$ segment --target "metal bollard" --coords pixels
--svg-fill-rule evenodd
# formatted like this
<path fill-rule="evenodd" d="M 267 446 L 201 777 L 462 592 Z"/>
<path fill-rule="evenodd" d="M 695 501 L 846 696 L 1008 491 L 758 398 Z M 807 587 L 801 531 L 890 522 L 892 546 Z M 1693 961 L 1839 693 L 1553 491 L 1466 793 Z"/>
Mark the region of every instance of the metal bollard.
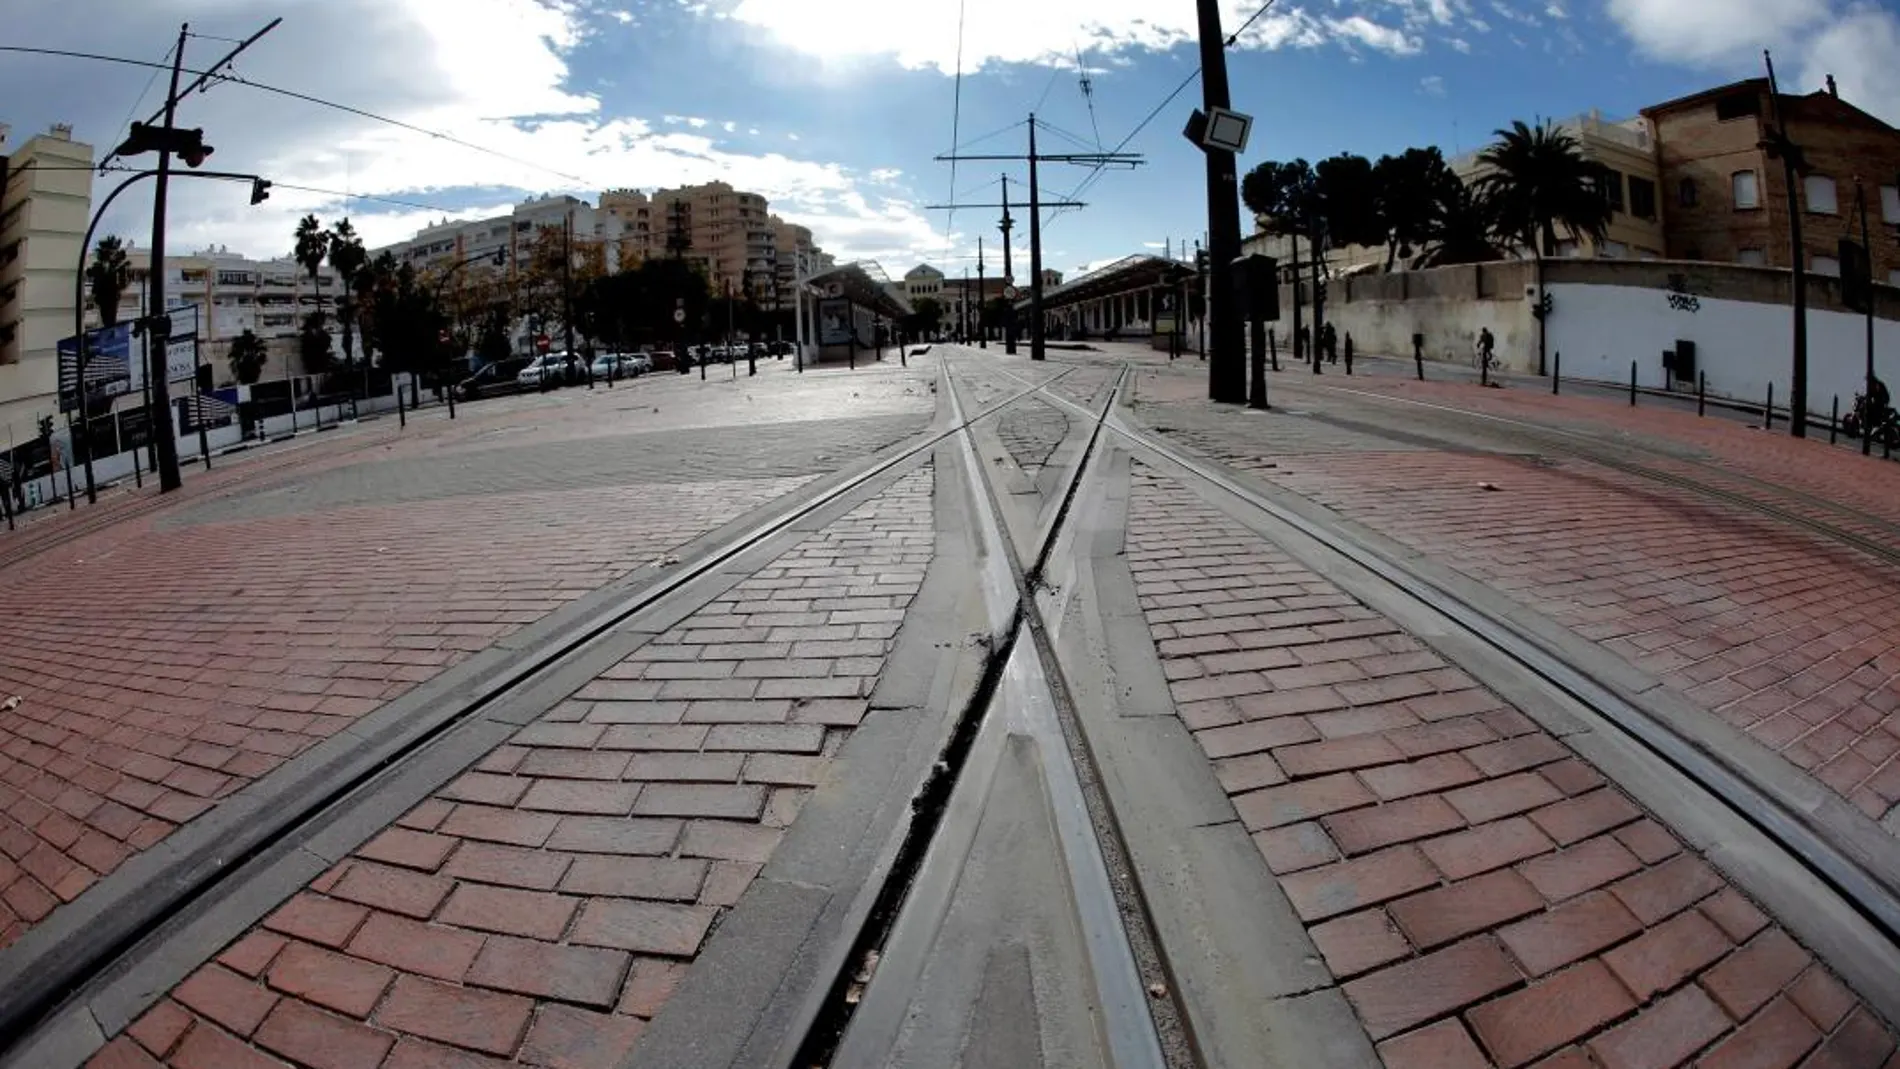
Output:
<path fill-rule="evenodd" d="M 1637 404 L 1638 374 L 1638 363 L 1632 359 L 1631 364 L 1629 395 L 1629 405 L 1634 408 Z"/>
<path fill-rule="evenodd" d="M 1352 369 L 1354 353 L 1354 348 L 1352 335 L 1348 332 L 1345 337 L 1344 344 L 1344 358 L 1345 372 L 1348 376 L 1352 376 Z"/>
<path fill-rule="evenodd" d="M 1698 406 L 1698 417 L 1706 415 L 1706 372 L 1698 372 L 1697 394 Z"/>
<path fill-rule="evenodd" d="M 1268 352 L 1271 363 L 1271 367 L 1274 372 L 1278 372 L 1280 368 L 1278 361 L 1276 331 L 1272 328 L 1268 328 Z"/>
<path fill-rule="evenodd" d="M 1552 375 L 1552 396 L 1558 395 L 1560 391 L 1561 369 L 1561 351 L 1556 351 L 1553 356 Z"/>
<path fill-rule="evenodd" d="M 406 429 L 406 413 L 400 383 L 394 381 L 392 376 L 392 384 L 394 396 L 397 404 L 399 419 L 399 429 Z"/>
<path fill-rule="evenodd" d="M 1836 437 L 1839 424 L 1839 395 L 1834 395 L 1832 399 L 1829 432 L 1829 445 L 1836 445 Z"/>
<path fill-rule="evenodd" d="M 1769 381 L 1767 391 L 1767 400 L 1764 411 L 1764 430 L 1772 429 L 1773 407 L 1774 390 L 1772 381 Z"/>

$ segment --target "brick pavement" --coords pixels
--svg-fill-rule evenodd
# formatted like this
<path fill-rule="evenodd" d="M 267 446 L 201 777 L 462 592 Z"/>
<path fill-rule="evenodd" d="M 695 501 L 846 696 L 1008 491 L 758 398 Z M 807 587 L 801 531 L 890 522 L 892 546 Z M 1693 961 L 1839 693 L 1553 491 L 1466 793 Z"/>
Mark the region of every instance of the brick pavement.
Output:
<path fill-rule="evenodd" d="M 1070 422 L 1064 411 L 1035 397 L 1028 397 L 999 415 L 997 425 L 998 436 L 1015 461 L 1026 473 L 1033 475 L 1046 465 L 1069 432 Z"/>
<path fill-rule="evenodd" d="M 525 1065 L 572 1069 L 616 1066 L 664 1003 L 725 911 L 738 901 L 867 709 L 867 698 L 932 552 L 932 474 L 926 467 L 812 536 L 583 688 L 377 836 L 203 966 L 88 1063 L 97 1069 L 163 1064 L 178 1069 L 232 1069 L 294 1062 L 319 1069 L 412 1069 Z"/>
<path fill-rule="evenodd" d="M 601 390 L 571 408 L 572 421 L 605 420 L 622 435 L 528 445 L 505 430 L 540 425 L 502 414 L 427 424 L 405 438 L 373 430 L 320 443 L 280 466 L 218 469 L 155 507 L 118 510 L 117 521 L 0 568 L 10 610 L 0 621 L 0 703 L 18 695 L 18 707 L 0 709 L 0 947 L 176 827 L 318 741 L 512 631 L 827 471 L 923 429 L 933 399 L 896 393 L 911 414 L 815 421 L 816 411 L 769 427 L 773 450 L 730 430 L 633 434 Z M 841 380 L 828 395 L 840 405 L 864 383 Z"/>
<path fill-rule="evenodd" d="M 1146 418 L 1221 461 L 1288 488 L 1485 583 L 1616 654 L 1797 765 L 1876 821 L 1900 808 L 1900 569 L 1821 534 L 1735 504 L 1579 459 L 1533 460 L 1516 454 L 1508 427 L 1496 430 L 1488 452 L 1426 450 L 1344 430 L 1317 451 L 1301 438 L 1339 429 L 1299 418 L 1275 420 L 1209 410 L 1204 402 L 1168 402 L 1145 410 Z M 1716 468 L 1655 455 L 1648 463 L 1779 505 L 1805 511 L 1769 486 L 1722 481 L 1730 467 L 1761 479 L 1795 479 L 1780 467 L 1803 455 L 1812 477 L 1794 488 L 1817 495 L 1834 492 L 1842 465 L 1813 463 L 1826 447 L 1652 409 L 1662 423 L 1684 424 L 1728 461 Z M 1884 501 L 1900 513 L 1900 468 L 1841 453 L 1850 467 L 1879 474 L 1861 492 Z M 1528 419 L 1547 397 L 1425 383 L 1480 405 L 1517 405 Z M 1395 412 L 1334 396 L 1309 395 L 1298 402 L 1367 419 Z M 1421 409 L 1397 425 L 1396 435 L 1441 433 L 1431 413 Z M 1149 378 L 1141 386 L 1151 398 L 1184 394 L 1181 383 Z M 1900 528 L 1872 531 L 1848 521 L 1843 525 L 1900 547 Z M 1627 412 L 1627 408 L 1584 399 L 1568 403 L 1578 411 Z"/>
<path fill-rule="evenodd" d="M 1893 1065 L 1894 1037 L 1839 981 L 1701 859 L 1558 740 L 1393 625 L 1173 482 L 1137 467 L 1126 555 L 1180 715 L 1213 760 L 1223 788 L 1390 1069 L 1433 1066 L 1664 1067 L 1690 1062 L 1712 1069 Z"/>

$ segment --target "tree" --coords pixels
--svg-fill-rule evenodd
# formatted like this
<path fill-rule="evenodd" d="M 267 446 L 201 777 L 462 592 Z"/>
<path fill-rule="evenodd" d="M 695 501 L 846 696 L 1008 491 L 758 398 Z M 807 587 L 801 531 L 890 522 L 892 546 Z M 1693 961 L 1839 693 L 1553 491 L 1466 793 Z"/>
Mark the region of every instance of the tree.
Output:
<path fill-rule="evenodd" d="M 1385 230 L 1386 259 L 1385 270 L 1389 272 L 1398 260 L 1409 260 L 1429 240 L 1435 217 L 1463 185 L 1445 162 L 1438 147 L 1407 148 L 1398 156 L 1384 156 L 1374 165 L 1372 177 Z"/>
<path fill-rule="evenodd" d="M 315 310 L 305 315 L 299 334 L 299 354 L 306 374 L 319 375 L 329 372 L 334 364 L 332 341 L 324 321 L 322 310 Z"/>
<path fill-rule="evenodd" d="M 268 350 L 263 340 L 247 328 L 232 342 L 228 355 L 228 360 L 231 373 L 240 384 L 249 385 L 259 381 L 268 359 Z"/>
<path fill-rule="evenodd" d="M 337 303 L 342 329 L 343 356 L 345 365 L 354 365 L 354 333 L 356 313 L 355 280 L 366 266 L 369 256 L 347 217 L 339 222 L 331 233 L 327 252 L 329 264 L 338 276 L 342 291 Z"/>
<path fill-rule="evenodd" d="M 1516 120 L 1511 129 L 1495 131 L 1498 140 L 1479 154 L 1478 163 L 1489 170 L 1477 182 L 1496 208 L 1499 232 L 1531 250 L 1534 257 L 1556 256 L 1559 229 L 1577 241 L 1586 236 L 1601 242 L 1605 236 L 1613 213 L 1605 194 L 1607 174 L 1605 168 L 1585 157 L 1575 137 L 1546 123 L 1534 128 Z"/>
<path fill-rule="evenodd" d="M 316 289 L 316 309 L 311 315 L 320 328 L 323 317 L 320 272 L 328 254 L 331 237 L 330 233 L 322 227 L 317 217 L 312 214 L 304 217 L 299 223 L 295 231 L 294 259 L 309 273 Z M 306 318 L 306 329 L 312 320 Z M 327 354 L 328 348 L 327 342 L 324 348 Z"/>
<path fill-rule="evenodd" d="M 1439 191 L 1429 206 L 1427 219 L 1416 247 L 1423 251 L 1411 262 L 1416 269 L 1496 261 L 1503 258 L 1493 239 L 1496 228 L 1490 197 L 1482 190 L 1455 180 Z"/>
<path fill-rule="evenodd" d="M 99 311 L 102 323 L 108 327 L 117 325 L 121 297 L 132 281 L 132 269 L 121 239 L 115 235 L 108 235 L 97 241 L 92 262 L 86 269 L 86 276 L 92 298 Z"/>
<path fill-rule="evenodd" d="M 1315 176 L 1311 166 L 1302 158 L 1289 162 L 1265 161 L 1250 170 L 1242 181 L 1242 201 L 1259 219 L 1267 232 L 1282 235 L 1310 234 L 1318 203 Z"/>
<path fill-rule="evenodd" d="M 1334 246 L 1357 245 L 1379 245 L 1385 241 L 1388 228 L 1381 212 L 1373 165 L 1363 156 L 1343 153 L 1319 162 L 1314 169 L 1314 192 L 1317 220 L 1322 236 Z"/>
<path fill-rule="evenodd" d="M 906 321 L 904 328 L 920 339 L 931 336 L 939 327 L 944 315 L 944 309 L 938 301 L 929 297 L 922 297 L 915 302 L 911 316 Z"/>

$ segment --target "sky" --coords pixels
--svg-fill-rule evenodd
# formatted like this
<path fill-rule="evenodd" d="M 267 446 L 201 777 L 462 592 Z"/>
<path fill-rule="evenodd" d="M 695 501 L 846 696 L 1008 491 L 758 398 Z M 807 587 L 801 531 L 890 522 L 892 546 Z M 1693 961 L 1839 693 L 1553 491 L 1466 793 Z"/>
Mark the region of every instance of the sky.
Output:
<path fill-rule="evenodd" d="M 426 222 L 501 214 L 528 196 L 723 180 L 769 197 L 774 213 L 809 226 L 839 260 L 876 259 L 893 278 L 919 263 L 974 275 L 980 234 L 990 275 L 1000 260 L 997 208 L 935 209 L 943 203 L 986 203 L 1027 201 L 1027 165 L 1018 161 L 942 162 L 944 154 L 1023 154 L 1033 110 L 1041 153 L 1137 152 L 1139 165 L 1106 169 L 1052 161 L 1039 167 L 1045 200 L 1079 194 L 1085 208 L 1045 210 L 1044 264 L 1066 272 L 1199 238 L 1207 218 L 1203 156 L 1179 132 L 1201 97 L 1193 0 L 478 0 L 0 0 L 1 42 L 155 62 L 164 59 L 187 21 L 186 67 L 207 65 L 276 15 L 284 21 L 241 55 L 232 69 L 246 80 L 357 108 L 425 132 L 240 84 L 224 83 L 182 101 L 177 124 L 202 128 L 216 152 L 205 168 L 260 173 L 278 183 L 265 205 L 249 207 L 248 187 L 212 181 L 174 182 L 168 219 L 170 252 L 220 245 L 256 257 L 287 254 L 299 216 L 348 217 L 372 247 L 407 238 Z M 1500 125 L 1598 110 L 1610 118 L 1762 71 L 1762 48 L 1772 49 L 1785 92 L 1817 90 L 1831 72 L 1846 100 L 1900 125 L 1900 6 L 1892 0 L 1301 0 L 1220 0 L 1225 33 L 1255 17 L 1227 54 L 1233 106 L 1256 119 L 1241 171 L 1262 161 L 1440 145 L 1448 156 L 1480 148 Z M 147 67 L 0 51 L 0 118 L 17 142 L 60 121 L 103 152 L 163 102 L 164 75 Z M 120 199 L 101 228 L 144 246 L 150 233 L 150 194 L 140 188 Z M 1028 266 L 1028 210 L 1017 209 L 1012 254 L 1019 277 Z M 95 203 L 119 177 L 95 179 Z"/>

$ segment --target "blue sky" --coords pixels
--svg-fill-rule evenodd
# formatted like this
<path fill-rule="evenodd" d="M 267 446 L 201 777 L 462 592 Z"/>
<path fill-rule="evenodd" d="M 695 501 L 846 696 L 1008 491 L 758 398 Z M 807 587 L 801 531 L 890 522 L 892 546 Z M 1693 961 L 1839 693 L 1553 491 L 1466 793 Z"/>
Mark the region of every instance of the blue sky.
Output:
<path fill-rule="evenodd" d="M 387 197 L 405 205 L 280 188 L 263 209 L 247 208 L 242 189 L 185 183 L 173 201 L 174 250 L 218 243 L 255 256 L 285 252 L 298 214 L 349 215 L 374 243 L 396 240 L 437 216 L 490 214 L 533 192 L 573 192 L 591 199 L 602 186 L 651 187 L 718 178 L 767 194 L 779 214 L 814 227 L 822 244 L 844 257 L 875 257 L 894 275 L 924 260 L 956 274 L 971 263 L 979 230 L 994 253 L 996 211 L 926 211 L 953 195 L 951 167 L 932 158 L 951 149 L 953 120 L 969 152 L 1022 152 L 1029 110 L 1081 143 L 1045 133 L 1044 151 L 1117 146 L 1196 65 L 1193 0 L 943 0 L 922 4 L 840 0 L 303 0 L 266 10 L 244 0 L 75 0 L 56 5 L 2 0 L 9 41 L 158 60 L 182 19 L 211 37 L 243 37 L 273 13 L 286 20 L 238 63 L 245 77 L 337 100 L 457 136 L 514 160 L 235 85 L 189 99 L 180 123 L 205 126 L 219 168 L 259 171 L 288 184 Z M 1243 163 L 1351 151 L 1374 156 L 1416 144 L 1470 151 L 1511 118 L 1566 117 L 1595 107 L 1609 117 L 1760 71 L 1760 48 L 1771 47 L 1788 88 L 1815 89 L 1831 71 L 1850 101 L 1900 122 L 1900 18 L 1893 5 L 1853 0 L 1278 0 L 1228 55 L 1235 106 L 1257 117 Z M 1053 217 L 1045 238 L 1046 262 L 1062 271 L 1201 234 L 1205 219 L 1200 156 L 1178 133 L 1201 94 L 1196 81 L 1127 144 L 1146 165 L 1104 174 L 1087 189 L 1088 208 Z M 0 55 L 0 93 L 16 140 L 55 121 L 73 122 L 78 138 L 108 146 L 158 102 L 146 70 L 61 59 Z M 966 199 L 995 201 L 1002 170 L 1022 195 L 1023 164 L 964 163 L 953 180 Z M 132 194 L 108 224 L 143 244 L 150 209 Z M 1052 163 L 1043 176 L 1051 197 L 1069 192 L 1088 172 Z M 1254 0 L 1222 0 L 1229 32 L 1258 7 Z M 206 62 L 227 48 L 220 40 L 191 39 L 187 59 Z M 1017 229 L 1018 272 L 1027 261 L 1027 226 Z M 1093 115 L 1078 82 L 1085 67 L 1093 89 Z"/>

